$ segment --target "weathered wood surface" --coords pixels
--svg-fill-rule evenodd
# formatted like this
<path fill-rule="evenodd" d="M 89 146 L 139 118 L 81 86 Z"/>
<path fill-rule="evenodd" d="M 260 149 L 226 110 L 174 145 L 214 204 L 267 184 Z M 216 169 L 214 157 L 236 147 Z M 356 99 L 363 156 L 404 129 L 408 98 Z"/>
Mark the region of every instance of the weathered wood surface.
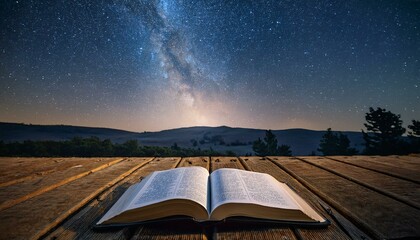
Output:
<path fill-rule="evenodd" d="M 0 239 L 199 239 L 333 239 L 420 238 L 420 155 L 381 157 L 377 156 L 287 157 L 207 157 L 181 158 L 13 158 L 0 158 Z M 131 185 L 141 180 L 154 171 L 189 166 L 201 166 L 207 168 L 210 172 L 222 168 L 234 168 L 267 173 L 290 186 L 331 222 L 329 227 L 321 229 L 310 229 L 272 225 L 250 224 L 220 224 L 213 227 L 207 227 L 191 222 L 183 222 L 132 227 L 109 231 L 96 231 L 92 229 L 93 225 Z"/>
<path fill-rule="evenodd" d="M 58 170 L 53 169 L 49 174 L 33 176 L 17 183 L 1 187 L 0 198 L 0 211 L 6 209 L 26 200 L 37 196 L 78 179 L 111 166 L 123 160 L 122 158 L 118 159 L 114 159 L 84 160 L 83 164 L 74 165 L 67 168 L 63 168 Z"/>
<path fill-rule="evenodd" d="M 362 168 L 365 168 L 371 171 L 375 171 L 384 174 L 410 181 L 420 184 L 420 175 L 418 170 L 420 163 L 415 165 L 413 168 L 407 167 L 405 163 L 399 160 L 401 159 L 396 157 L 394 163 L 387 161 L 388 157 L 362 156 L 355 156 L 353 157 L 327 157 L 333 160 L 339 161 Z"/>
<path fill-rule="evenodd" d="M 303 160 L 318 167 L 347 179 L 365 187 L 383 194 L 402 202 L 415 208 L 420 209 L 420 189 L 416 183 L 393 177 L 354 166 L 331 160 L 326 158 L 300 157 L 299 159 Z"/>
<path fill-rule="evenodd" d="M 315 166 L 293 157 L 292 159 L 282 159 L 278 160 L 281 165 L 293 172 L 305 181 L 310 183 L 313 189 L 324 195 L 325 200 L 338 210 L 344 212 L 347 216 L 371 235 L 377 238 L 397 238 L 420 235 L 420 217 L 420 212 L 419 210 L 380 193 L 357 183 Z"/>
<path fill-rule="evenodd" d="M 94 164 L 98 162 L 105 163 L 109 161 L 115 160 L 115 158 L 94 158 L 92 159 L 88 158 L 1 158 L 0 164 L 0 168 L 2 173 L 0 176 L 0 187 L 2 187 L 22 182 L 36 178 L 44 177 L 52 173 L 56 172 L 60 173 L 64 170 L 81 167 L 87 164 Z"/>

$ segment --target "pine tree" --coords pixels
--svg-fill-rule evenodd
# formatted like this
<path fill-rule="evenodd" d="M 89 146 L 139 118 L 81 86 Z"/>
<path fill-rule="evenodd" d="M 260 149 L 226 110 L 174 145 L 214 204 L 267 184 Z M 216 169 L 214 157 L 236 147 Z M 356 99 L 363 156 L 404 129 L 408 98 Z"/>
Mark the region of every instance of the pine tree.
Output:
<path fill-rule="evenodd" d="M 266 142 L 267 154 L 265 155 L 270 155 L 275 156 L 273 155 L 278 155 L 278 142 L 276 136 L 271 132 L 273 131 L 270 130 L 266 131 L 266 135 L 264 139 L 264 141 Z"/>
<path fill-rule="evenodd" d="M 408 125 L 408 127 L 411 131 L 409 133 L 410 136 L 419 137 L 420 137 L 420 121 L 414 120 L 412 120 L 412 125 Z"/>
<path fill-rule="evenodd" d="M 357 150 L 353 148 L 350 148 L 350 141 L 347 136 L 343 134 L 340 131 L 338 134 L 334 134 L 331 129 L 332 128 L 328 128 L 326 133 L 323 136 L 320 142 L 319 146 L 318 151 L 322 152 L 324 156 L 331 155 L 353 155 L 357 153 Z"/>
<path fill-rule="evenodd" d="M 256 155 L 261 156 L 266 156 L 267 154 L 267 150 L 266 145 L 259 137 L 258 140 L 254 141 L 253 144 L 253 148 L 252 146 L 254 153 L 255 151 Z"/>
<path fill-rule="evenodd" d="M 328 128 L 326 133 L 323 135 L 319 145 L 318 151 L 322 152 L 324 156 L 329 155 L 337 155 L 338 145 L 338 137 L 332 132 L 331 128 Z"/>
<path fill-rule="evenodd" d="M 290 146 L 288 145 L 283 145 L 285 144 L 281 145 L 278 148 L 278 155 L 281 156 L 292 156 L 292 151 L 290 150 Z"/>
<path fill-rule="evenodd" d="M 410 152 L 419 153 L 420 151 L 420 121 L 414 120 L 412 120 L 412 125 L 408 125 L 408 127 L 411 131 L 409 132 L 410 144 Z"/>
<path fill-rule="evenodd" d="M 253 143 L 253 149 L 257 156 L 291 156 L 292 154 L 291 149 L 290 151 L 290 146 L 286 145 L 284 145 L 278 146 L 278 142 L 276 137 L 272 132 L 271 130 L 266 130 L 266 134 L 263 141 L 259 138 L 255 141 Z"/>
<path fill-rule="evenodd" d="M 378 107 L 375 111 L 372 107 L 369 109 L 369 113 L 366 113 L 365 118 L 367 123 L 364 124 L 367 130 L 367 132 L 362 131 L 365 142 L 366 149 L 365 150 L 366 154 L 379 154 L 381 155 L 398 154 L 402 153 L 402 142 L 400 137 L 405 133 L 406 129 L 402 127 L 402 123 L 401 116 L 386 110 Z"/>

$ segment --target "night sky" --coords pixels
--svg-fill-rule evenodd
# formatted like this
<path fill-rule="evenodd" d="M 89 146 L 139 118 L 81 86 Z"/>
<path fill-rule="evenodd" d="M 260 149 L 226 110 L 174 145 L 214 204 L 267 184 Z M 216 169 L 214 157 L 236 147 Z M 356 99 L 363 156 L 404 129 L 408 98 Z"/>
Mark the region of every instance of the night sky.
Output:
<path fill-rule="evenodd" d="M 138 131 L 150 131 L 189 126 L 218 126 L 222 125 L 268 129 L 306 128 L 311 129 L 357 130 L 363 129 L 364 116 L 369 107 L 381 107 L 402 115 L 405 127 L 413 119 L 420 120 L 420 1 L 401 0 L 321 1 L 310 0 L 306 1 L 176 0 L 106 0 L 100 1 L 38 0 L 0 1 L 0 121 L 39 124 L 64 124 L 107 127 Z"/>

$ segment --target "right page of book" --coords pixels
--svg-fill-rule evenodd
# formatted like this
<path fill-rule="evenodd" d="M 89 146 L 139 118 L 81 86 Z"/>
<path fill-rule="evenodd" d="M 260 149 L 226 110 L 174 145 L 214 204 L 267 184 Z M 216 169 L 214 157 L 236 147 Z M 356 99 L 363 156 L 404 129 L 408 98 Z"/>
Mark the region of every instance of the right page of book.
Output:
<path fill-rule="evenodd" d="M 212 211 L 219 206 L 226 203 L 252 203 L 271 207 L 289 209 L 300 209 L 298 204 L 294 201 L 288 192 L 283 189 L 280 183 L 271 176 L 267 174 L 234 169 L 229 169 L 225 168 L 214 171 L 211 175 L 211 209 Z"/>

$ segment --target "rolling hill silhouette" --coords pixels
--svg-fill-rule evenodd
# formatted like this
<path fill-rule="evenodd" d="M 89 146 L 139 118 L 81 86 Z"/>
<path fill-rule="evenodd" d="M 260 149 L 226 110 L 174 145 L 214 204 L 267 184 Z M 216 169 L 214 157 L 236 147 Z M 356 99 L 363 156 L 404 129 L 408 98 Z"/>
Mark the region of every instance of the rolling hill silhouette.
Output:
<path fill-rule="evenodd" d="M 171 146 L 175 143 L 181 147 L 189 148 L 212 149 L 222 152 L 229 150 L 241 155 L 252 153 L 252 142 L 265 136 L 265 129 L 234 128 L 225 126 L 215 127 L 190 127 L 173 129 L 156 132 L 145 132 L 141 133 L 107 128 L 86 127 L 63 125 L 39 125 L 12 123 L 0 123 L 0 141 L 9 142 L 29 140 L 37 141 L 46 140 L 62 141 L 77 137 L 85 138 L 95 136 L 101 139 L 109 139 L 115 143 L 120 143 L 133 139 L 138 140 L 140 144 L 151 146 Z M 315 152 L 319 154 L 316 150 L 318 148 L 320 140 L 325 131 L 319 131 L 303 129 L 288 129 L 284 130 L 272 130 L 277 137 L 279 144 L 283 144 L 290 145 L 294 155 L 307 155 Z M 359 150 L 363 149 L 363 140 L 361 132 L 346 131 L 342 133 L 347 135 L 351 142 L 351 146 Z"/>

